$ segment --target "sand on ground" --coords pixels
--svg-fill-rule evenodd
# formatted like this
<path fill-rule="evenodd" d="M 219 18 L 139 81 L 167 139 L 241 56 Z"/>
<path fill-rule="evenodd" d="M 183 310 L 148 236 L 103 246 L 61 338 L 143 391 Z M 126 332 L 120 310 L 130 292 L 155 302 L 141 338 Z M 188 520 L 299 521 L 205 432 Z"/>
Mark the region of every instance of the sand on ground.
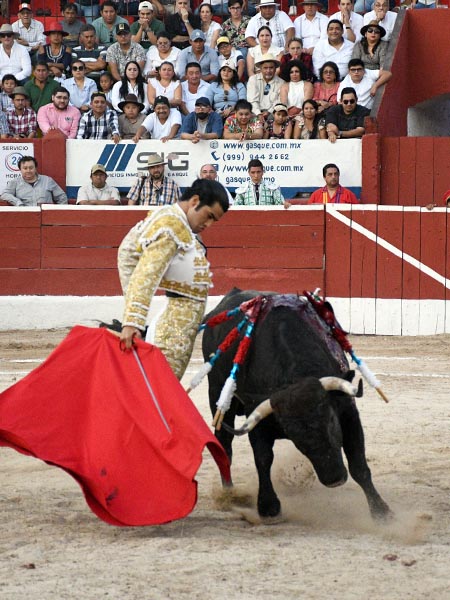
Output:
<path fill-rule="evenodd" d="M 378 376 L 391 400 L 387 406 L 369 386 L 358 403 L 366 437 L 367 455 L 377 489 L 395 513 L 395 520 L 383 526 L 372 521 L 363 492 L 351 479 L 341 488 L 328 489 L 321 486 L 304 457 L 287 441 L 276 442 L 273 478 L 283 506 L 283 521 L 270 525 L 259 522 L 255 508 L 257 481 L 250 446 L 246 438 L 235 439 L 233 475 L 238 495 L 250 495 L 251 506 L 228 506 L 218 501 L 220 486 L 218 471 L 207 450 L 197 478 L 199 493 L 197 506 L 187 518 L 156 527 L 118 528 L 103 523 L 89 511 L 78 484 L 64 471 L 6 448 L 0 448 L 0 598 L 6 600 L 126 599 L 135 600 L 215 599 L 225 597 L 234 600 L 274 599 L 448 600 L 450 593 L 450 410 L 449 381 L 450 335 L 415 338 L 352 336 L 355 352 L 364 357 Z M 68 330 L 0 332 L 0 391 L 7 388 L 40 363 L 66 334 Z M 202 383 L 191 395 L 201 414 L 210 422 L 206 383 Z M 187 383 L 202 362 L 199 342 L 183 383 Z"/>

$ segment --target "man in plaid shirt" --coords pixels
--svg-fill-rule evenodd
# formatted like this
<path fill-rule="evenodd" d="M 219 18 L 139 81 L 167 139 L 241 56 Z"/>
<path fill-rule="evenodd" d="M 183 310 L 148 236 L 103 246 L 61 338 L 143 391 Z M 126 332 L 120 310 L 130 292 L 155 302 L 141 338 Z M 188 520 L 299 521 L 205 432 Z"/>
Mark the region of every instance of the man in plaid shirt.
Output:
<path fill-rule="evenodd" d="M 32 138 L 36 137 L 37 125 L 37 118 L 34 110 L 26 106 L 26 103 L 29 97 L 24 87 L 18 85 L 12 92 L 11 96 L 13 103 L 13 107 L 7 109 L 6 115 L 7 117 L 9 129 L 9 136 L 15 138 Z"/>
<path fill-rule="evenodd" d="M 286 209 L 291 205 L 285 201 L 278 186 L 271 183 L 267 183 L 263 181 L 264 169 L 262 162 L 258 159 L 251 159 L 248 164 L 248 172 L 251 180 L 242 186 L 236 189 L 236 194 L 234 202 L 234 206 L 239 205 L 283 205 Z"/>
<path fill-rule="evenodd" d="M 130 190 L 127 197 L 129 206 L 136 204 L 158 206 L 176 203 L 181 195 L 178 185 L 172 180 L 164 176 L 164 167 L 167 163 L 159 154 L 152 154 L 148 160 L 148 166 L 149 176 L 141 178 L 136 182 Z"/>
<path fill-rule="evenodd" d="M 91 109 L 81 117 L 77 135 L 77 139 L 86 139 L 103 140 L 112 139 L 117 144 L 120 140 L 118 122 L 118 118 L 116 112 L 108 108 L 107 105 L 105 94 L 101 92 L 94 92 L 91 96 Z"/>

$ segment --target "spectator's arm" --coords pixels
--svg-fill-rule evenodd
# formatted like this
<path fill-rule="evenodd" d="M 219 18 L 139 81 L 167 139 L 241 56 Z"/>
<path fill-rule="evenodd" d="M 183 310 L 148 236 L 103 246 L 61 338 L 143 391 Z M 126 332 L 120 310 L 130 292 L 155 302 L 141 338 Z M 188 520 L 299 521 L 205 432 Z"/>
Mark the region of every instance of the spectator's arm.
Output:
<path fill-rule="evenodd" d="M 378 78 L 374 83 L 372 87 L 370 92 L 371 96 L 375 96 L 377 90 L 388 82 L 392 77 L 392 72 L 383 70 L 380 70 L 380 74 Z"/>
<path fill-rule="evenodd" d="M 54 203 L 59 204 L 67 204 L 68 202 L 67 195 L 53 179 L 51 179 L 50 190 L 51 193 L 53 198 Z"/>
<path fill-rule="evenodd" d="M 72 121 L 68 137 L 70 139 L 74 139 L 77 137 L 77 133 L 81 115 L 80 111 L 76 108 L 76 114 L 74 111 L 74 117 Z"/>
<path fill-rule="evenodd" d="M 76 139 L 84 139 L 85 132 L 87 120 L 86 119 L 86 115 L 85 115 L 80 119 L 77 132 Z"/>
<path fill-rule="evenodd" d="M 22 200 L 16 196 L 16 186 L 17 180 L 11 180 L 7 182 L 5 190 L 1 194 L 0 198 L 4 201 L 13 206 L 22 206 L 23 204 Z"/>
<path fill-rule="evenodd" d="M 37 115 L 37 122 L 38 120 L 39 127 L 44 135 L 50 130 L 51 126 L 48 115 L 47 111 L 47 107 L 52 105 L 45 105 L 40 108 L 39 109 Z"/>
<path fill-rule="evenodd" d="M 21 71 L 15 74 L 16 78 L 19 82 L 27 78 L 31 75 L 32 69 L 30 57 L 27 51 L 23 51 L 21 59 Z"/>
<path fill-rule="evenodd" d="M 114 61 L 109 61 L 109 68 L 112 75 L 115 80 L 115 81 L 119 82 L 121 81 L 121 77 L 119 71 L 117 63 L 113 62 Z"/>

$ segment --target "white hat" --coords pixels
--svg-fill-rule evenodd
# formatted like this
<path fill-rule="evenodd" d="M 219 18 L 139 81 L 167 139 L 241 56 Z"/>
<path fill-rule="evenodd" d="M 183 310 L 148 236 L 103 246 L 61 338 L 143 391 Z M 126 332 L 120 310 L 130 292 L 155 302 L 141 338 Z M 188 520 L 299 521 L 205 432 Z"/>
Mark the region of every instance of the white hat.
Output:
<path fill-rule="evenodd" d="M 154 11 L 154 7 L 153 6 L 150 2 L 146 1 L 142 1 L 138 6 L 138 10 L 147 9 L 153 11 Z"/>
<path fill-rule="evenodd" d="M 280 3 L 273 0 L 260 0 L 258 4 L 257 3 L 257 8 L 260 8 L 266 6 L 279 6 L 280 4 Z"/>

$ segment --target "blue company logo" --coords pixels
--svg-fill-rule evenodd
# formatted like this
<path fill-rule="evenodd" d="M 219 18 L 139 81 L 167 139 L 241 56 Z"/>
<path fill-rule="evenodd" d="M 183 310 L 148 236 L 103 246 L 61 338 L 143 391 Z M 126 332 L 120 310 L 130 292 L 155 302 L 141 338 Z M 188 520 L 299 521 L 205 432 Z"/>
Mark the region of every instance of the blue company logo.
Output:
<path fill-rule="evenodd" d="M 105 166 L 106 171 L 110 172 L 113 171 L 125 171 L 136 147 L 134 144 L 106 144 L 96 164 L 101 164 Z"/>

